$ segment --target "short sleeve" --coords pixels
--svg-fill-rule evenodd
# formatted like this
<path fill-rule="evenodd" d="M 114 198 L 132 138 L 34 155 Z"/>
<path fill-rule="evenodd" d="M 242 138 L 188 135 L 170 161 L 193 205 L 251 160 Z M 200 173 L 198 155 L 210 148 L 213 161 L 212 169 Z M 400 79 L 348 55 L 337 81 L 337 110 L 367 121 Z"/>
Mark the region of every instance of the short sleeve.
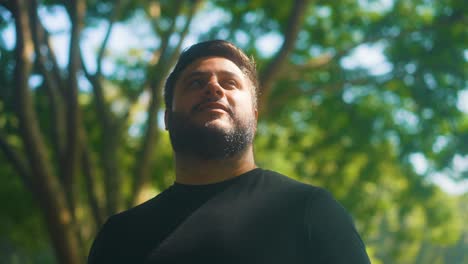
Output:
<path fill-rule="evenodd" d="M 332 196 L 328 191 L 319 188 L 308 196 L 305 210 L 304 223 L 306 231 L 310 263 L 317 263 L 338 264 L 342 263 L 351 264 L 365 264 L 370 263 L 364 244 L 357 231 L 354 225 L 351 217 L 346 211 Z"/>

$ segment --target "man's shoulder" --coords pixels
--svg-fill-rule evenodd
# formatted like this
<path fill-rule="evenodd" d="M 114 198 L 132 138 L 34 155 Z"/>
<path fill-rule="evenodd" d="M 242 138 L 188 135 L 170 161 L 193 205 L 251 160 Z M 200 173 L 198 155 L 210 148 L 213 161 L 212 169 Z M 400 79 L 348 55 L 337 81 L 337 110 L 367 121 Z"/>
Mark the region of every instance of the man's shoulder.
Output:
<path fill-rule="evenodd" d="M 329 204 L 335 204 L 341 206 L 334 197 L 330 191 L 323 187 L 316 186 L 311 184 L 300 181 L 280 173 L 274 171 L 268 170 L 263 170 L 266 179 L 272 183 L 270 184 L 277 186 L 282 189 L 292 193 L 303 194 L 308 201 L 309 206 L 315 203 L 324 205 Z"/>
<path fill-rule="evenodd" d="M 90 253 L 89 263 L 130 263 L 127 259 L 130 255 L 133 259 L 137 259 L 141 257 L 141 249 L 146 245 L 142 243 L 148 240 L 153 226 L 158 226 L 158 210 L 153 210 L 161 205 L 160 200 L 165 199 L 166 193 L 164 191 L 153 198 L 141 204 L 129 209 L 110 216 L 101 228 L 95 240 Z M 104 257 L 107 260 L 103 261 Z"/>
<path fill-rule="evenodd" d="M 154 197 L 140 204 L 111 216 L 112 221 L 116 223 L 123 223 L 121 222 L 127 223 L 136 220 L 146 219 L 151 218 L 151 214 L 152 215 L 159 211 L 154 209 L 164 204 L 160 202 L 165 200 L 170 192 L 169 188 L 158 194 Z"/>
<path fill-rule="evenodd" d="M 257 184 L 265 187 L 266 188 L 278 191 L 290 193 L 303 194 L 308 196 L 320 193 L 326 190 L 322 188 L 308 183 L 305 183 L 276 171 L 266 169 L 262 169 L 262 173 L 258 177 L 256 180 Z"/>
<path fill-rule="evenodd" d="M 265 169 L 261 169 L 262 173 L 261 174 L 262 178 L 266 181 L 266 183 L 276 184 L 289 187 L 293 187 L 310 189 L 311 190 L 321 188 L 307 183 L 302 182 L 289 176 L 287 176 L 279 172 L 271 170 Z"/>

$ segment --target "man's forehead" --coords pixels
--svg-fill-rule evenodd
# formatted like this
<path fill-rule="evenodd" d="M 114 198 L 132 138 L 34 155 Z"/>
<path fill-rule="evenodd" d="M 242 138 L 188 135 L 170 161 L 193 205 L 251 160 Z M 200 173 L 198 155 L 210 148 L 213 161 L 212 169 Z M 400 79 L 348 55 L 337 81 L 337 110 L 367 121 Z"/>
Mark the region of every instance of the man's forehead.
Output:
<path fill-rule="evenodd" d="M 202 57 L 195 60 L 189 64 L 187 66 L 183 71 L 182 74 L 186 74 L 192 72 L 202 72 L 208 69 L 211 70 L 216 70 L 220 72 L 242 73 L 242 71 L 233 61 L 223 57 L 213 56 L 207 57 Z"/>
<path fill-rule="evenodd" d="M 196 70 L 188 71 L 181 77 L 184 79 L 188 79 L 194 77 L 205 77 L 213 74 L 214 73 L 221 76 L 235 77 L 239 76 L 240 72 L 233 71 L 229 70 L 219 69 L 221 70 L 215 70 L 214 72 L 210 70 L 198 69 L 194 69 Z"/>

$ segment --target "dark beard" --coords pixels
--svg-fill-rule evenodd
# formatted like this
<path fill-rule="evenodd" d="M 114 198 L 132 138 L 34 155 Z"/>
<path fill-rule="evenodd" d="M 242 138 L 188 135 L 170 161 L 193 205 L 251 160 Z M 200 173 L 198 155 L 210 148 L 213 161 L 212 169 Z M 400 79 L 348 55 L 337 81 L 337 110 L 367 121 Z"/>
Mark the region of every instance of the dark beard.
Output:
<path fill-rule="evenodd" d="M 251 145 L 253 141 L 255 129 L 255 122 L 253 119 L 244 124 L 239 120 L 234 117 L 234 127 L 229 131 L 224 131 L 216 127 L 202 126 L 192 123 L 187 115 L 177 112 L 168 112 L 168 128 L 172 146 L 175 153 L 187 156 L 192 156 L 207 160 L 217 160 L 226 159 L 244 151 L 247 147 Z"/>

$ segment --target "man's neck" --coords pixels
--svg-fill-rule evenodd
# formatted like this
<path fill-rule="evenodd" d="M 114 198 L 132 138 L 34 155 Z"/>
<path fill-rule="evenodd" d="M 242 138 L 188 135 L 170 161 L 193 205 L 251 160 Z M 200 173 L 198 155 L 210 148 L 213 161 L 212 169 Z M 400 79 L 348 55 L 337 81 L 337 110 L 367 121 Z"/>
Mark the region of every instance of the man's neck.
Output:
<path fill-rule="evenodd" d="M 175 156 L 176 182 L 184 184 L 197 185 L 210 184 L 224 181 L 233 178 L 256 168 L 257 166 L 255 165 L 252 147 L 249 147 L 246 151 L 227 159 L 211 160 L 200 159 L 196 157 L 191 157 L 176 155 Z"/>

